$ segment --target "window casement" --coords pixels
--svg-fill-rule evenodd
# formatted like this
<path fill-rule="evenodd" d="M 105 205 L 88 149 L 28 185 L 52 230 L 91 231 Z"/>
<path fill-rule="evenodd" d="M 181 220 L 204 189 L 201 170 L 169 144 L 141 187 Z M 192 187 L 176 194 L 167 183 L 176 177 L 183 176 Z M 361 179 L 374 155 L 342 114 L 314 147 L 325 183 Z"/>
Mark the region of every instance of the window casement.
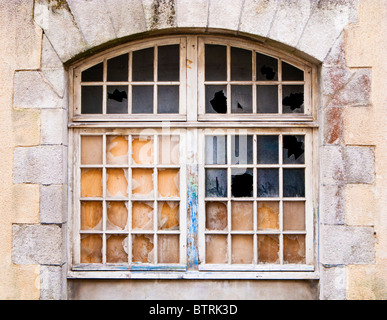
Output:
<path fill-rule="evenodd" d="M 71 233 L 69 277 L 173 278 L 317 278 L 315 233 L 316 183 L 316 149 L 317 129 L 314 105 L 316 81 L 316 67 L 298 58 L 250 41 L 226 37 L 188 35 L 184 36 L 169 36 L 131 42 L 95 55 L 70 67 L 70 121 L 71 205 L 70 209 Z"/>

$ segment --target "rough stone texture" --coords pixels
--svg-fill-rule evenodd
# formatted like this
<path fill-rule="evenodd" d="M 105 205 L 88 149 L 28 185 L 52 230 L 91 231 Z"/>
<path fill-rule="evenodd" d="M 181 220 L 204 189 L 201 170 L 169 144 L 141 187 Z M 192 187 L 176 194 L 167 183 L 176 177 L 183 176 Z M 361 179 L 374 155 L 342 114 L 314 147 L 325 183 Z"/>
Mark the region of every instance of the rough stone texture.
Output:
<path fill-rule="evenodd" d="M 208 5 L 209 5 L 207 0 L 198 0 L 194 1 L 188 0 L 176 0 L 176 21 L 177 27 L 197 27 L 202 28 L 207 26 L 208 12 Z"/>
<path fill-rule="evenodd" d="M 46 224 L 61 224 L 67 221 L 67 185 L 41 185 L 40 188 L 40 222 Z"/>
<path fill-rule="evenodd" d="M 241 0 L 227 0 L 223 1 L 209 1 L 209 7 L 208 28 L 216 28 L 234 30 L 239 30 L 240 17 L 243 1 Z"/>
<path fill-rule="evenodd" d="M 346 165 L 345 174 L 345 179 L 346 183 L 373 183 L 375 178 L 375 171 L 374 150 L 372 147 L 354 146 L 347 146 L 344 150 L 344 161 Z"/>
<path fill-rule="evenodd" d="M 44 145 L 61 145 L 59 144 L 67 145 L 67 114 L 68 114 L 67 110 L 61 109 L 45 109 L 41 111 L 41 144 Z"/>
<path fill-rule="evenodd" d="M 324 109 L 324 144 L 342 144 L 344 139 L 344 123 L 343 108 L 339 107 L 332 107 Z"/>
<path fill-rule="evenodd" d="M 345 222 L 345 201 L 343 195 L 345 187 L 342 185 L 334 186 L 336 185 L 320 185 L 320 210 L 319 221 L 320 223 L 336 225 L 343 225 Z"/>
<path fill-rule="evenodd" d="M 152 30 L 168 28 L 175 27 L 176 23 L 176 17 L 175 0 L 143 0 L 143 6 L 147 28 L 148 30 Z"/>
<path fill-rule="evenodd" d="M 60 280 L 66 277 L 66 264 L 62 266 L 41 266 L 40 279 L 40 300 L 61 300 L 66 299 L 67 293 L 66 291 L 67 289 L 64 282 Z"/>
<path fill-rule="evenodd" d="M 338 267 L 321 268 L 321 281 L 325 285 L 321 286 L 320 299 L 327 300 L 344 300 L 346 296 L 346 269 L 343 265 Z"/>
<path fill-rule="evenodd" d="M 44 33 L 42 40 L 42 46 L 41 63 L 41 67 L 44 68 L 61 68 L 63 64 L 50 42 L 46 35 Z"/>
<path fill-rule="evenodd" d="M 341 146 L 337 146 L 331 145 L 333 146 L 322 146 L 320 149 L 320 167 L 322 167 L 321 174 L 321 184 L 326 185 L 333 185 L 335 186 L 344 184 L 344 172 L 343 151 Z"/>

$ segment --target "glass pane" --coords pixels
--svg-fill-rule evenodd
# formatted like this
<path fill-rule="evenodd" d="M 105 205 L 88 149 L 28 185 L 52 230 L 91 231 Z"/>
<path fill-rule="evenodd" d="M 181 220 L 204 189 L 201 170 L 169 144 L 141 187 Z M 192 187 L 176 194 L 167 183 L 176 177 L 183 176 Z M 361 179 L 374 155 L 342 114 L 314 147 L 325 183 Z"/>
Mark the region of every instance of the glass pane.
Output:
<path fill-rule="evenodd" d="M 306 253 L 305 244 L 305 235 L 284 235 L 284 263 L 304 264 L 306 260 L 305 257 Z"/>
<path fill-rule="evenodd" d="M 223 202 L 206 202 L 206 229 L 209 230 L 224 230 L 226 229 L 228 224 L 227 215 L 227 203 Z"/>
<path fill-rule="evenodd" d="M 260 164 L 278 164 L 279 160 L 278 141 L 278 136 L 274 135 L 273 136 L 269 135 L 260 135 L 258 136 L 257 137 L 257 163 Z"/>
<path fill-rule="evenodd" d="M 285 231 L 292 230 L 305 230 L 305 202 L 284 202 L 283 207 L 283 227 Z"/>
<path fill-rule="evenodd" d="M 107 219 L 106 228 L 109 230 L 123 230 L 126 228 L 128 219 L 128 211 L 127 204 L 126 202 L 116 201 L 110 201 L 112 202 L 107 202 Z"/>
<path fill-rule="evenodd" d="M 227 47 L 220 45 L 215 45 L 205 44 L 205 81 L 227 81 Z"/>
<path fill-rule="evenodd" d="M 132 86 L 132 113 L 135 114 L 141 114 L 145 113 L 152 114 L 153 112 L 153 86 Z"/>
<path fill-rule="evenodd" d="M 158 172 L 158 188 L 159 196 L 162 197 L 179 197 L 180 181 L 179 183 L 180 178 L 178 169 L 159 169 Z"/>
<path fill-rule="evenodd" d="M 159 235 L 158 238 L 158 263 L 179 263 L 179 235 Z"/>
<path fill-rule="evenodd" d="M 132 202 L 132 229 L 135 230 L 153 230 L 154 203 L 152 202 L 142 202 L 134 201 L 136 202 Z"/>
<path fill-rule="evenodd" d="M 232 235 L 232 241 L 231 239 L 232 249 L 231 247 L 232 255 L 232 263 L 235 264 L 251 264 L 253 261 L 253 236 L 251 235 Z"/>
<path fill-rule="evenodd" d="M 106 259 L 107 263 L 127 263 L 128 261 L 128 256 L 127 251 L 128 253 L 127 247 L 128 249 L 127 242 L 127 236 L 121 235 L 107 235 L 106 238 L 107 238 L 106 245 Z"/>
<path fill-rule="evenodd" d="M 283 85 L 282 88 L 283 93 L 282 96 L 282 101 L 283 113 L 304 113 L 304 86 L 302 85 Z"/>
<path fill-rule="evenodd" d="M 223 264 L 227 263 L 227 236 L 225 235 L 207 235 L 206 238 L 206 263 L 211 264 Z"/>
<path fill-rule="evenodd" d="M 124 114 L 128 113 L 128 86 L 107 86 L 107 113 L 110 114 Z"/>
<path fill-rule="evenodd" d="M 258 53 L 256 53 L 256 75 L 257 81 L 277 81 L 278 79 L 278 60 L 269 56 Z"/>
<path fill-rule="evenodd" d="M 206 169 L 206 175 L 205 179 L 206 187 L 206 197 L 227 197 L 227 169 Z"/>
<path fill-rule="evenodd" d="M 279 170 L 277 169 L 257 169 L 257 193 L 258 197 L 278 197 L 279 195 Z"/>
<path fill-rule="evenodd" d="M 91 234 L 89 235 L 81 235 L 81 263 L 102 263 L 102 236 L 100 235 L 95 235 Z"/>
<path fill-rule="evenodd" d="M 165 85 L 167 86 L 158 86 L 158 113 L 179 113 L 179 86 Z"/>
<path fill-rule="evenodd" d="M 226 136 L 206 136 L 205 144 L 206 144 L 205 156 L 206 160 L 206 164 L 226 164 L 227 162 L 227 151 Z"/>
<path fill-rule="evenodd" d="M 253 136 L 241 135 L 235 135 L 231 136 L 231 163 L 234 164 L 252 164 L 253 162 Z"/>
<path fill-rule="evenodd" d="M 159 230 L 178 230 L 179 228 L 179 202 L 175 201 L 160 201 L 162 202 L 158 202 L 158 226 Z"/>
<path fill-rule="evenodd" d="M 128 164 L 128 140 L 126 136 L 107 136 L 106 139 L 106 158 L 107 164 Z"/>
<path fill-rule="evenodd" d="M 286 197 L 305 197 L 305 173 L 304 169 L 284 169 L 283 172 L 283 196 Z"/>
<path fill-rule="evenodd" d="M 224 114 L 227 113 L 227 86 L 225 85 L 206 85 L 205 87 L 206 105 L 206 113 L 220 113 Z"/>
<path fill-rule="evenodd" d="M 257 88 L 257 113 L 278 113 L 278 86 L 276 85 L 258 85 Z"/>
<path fill-rule="evenodd" d="M 240 49 L 242 48 L 231 47 L 231 81 L 252 81 L 252 53 L 250 50 Z"/>
<path fill-rule="evenodd" d="M 252 197 L 253 195 L 253 170 L 251 169 L 247 169 L 241 168 L 243 169 L 232 169 L 231 178 L 231 192 L 233 197 Z"/>
<path fill-rule="evenodd" d="M 81 136 L 81 163 L 84 164 L 102 164 L 102 136 Z"/>
<path fill-rule="evenodd" d="M 154 48 L 152 47 L 133 52 L 132 65 L 132 81 L 154 81 L 154 66 L 153 68 L 154 60 Z"/>
<path fill-rule="evenodd" d="M 180 137 L 176 135 L 160 135 L 158 141 L 159 145 L 158 160 L 159 164 L 168 165 L 176 165 L 180 163 L 180 152 L 179 147 Z"/>
<path fill-rule="evenodd" d="M 231 112 L 234 113 L 252 113 L 252 86 L 240 85 L 234 85 L 232 86 L 231 87 Z"/>
<path fill-rule="evenodd" d="M 81 197 L 102 197 L 102 170 L 100 169 L 81 169 Z"/>
<path fill-rule="evenodd" d="M 283 138 L 283 163 L 286 164 L 303 164 L 305 163 L 304 154 L 304 136 L 294 136 L 284 135 Z"/>
<path fill-rule="evenodd" d="M 153 164 L 154 161 L 153 140 L 151 137 L 143 136 L 132 137 L 132 159 L 135 164 Z"/>
<path fill-rule="evenodd" d="M 81 89 L 81 113 L 84 114 L 101 114 L 102 112 L 102 104 L 103 90 L 102 86 L 82 86 Z"/>
<path fill-rule="evenodd" d="M 87 69 L 83 71 L 82 70 L 81 79 L 82 82 L 86 82 L 103 81 L 103 62 L 100 63 Z"/>
<path fill-rule="evenodd" d="M 172 45 L 162 46 L 158 47 L 158 81 L 179 81 L 179 68 L 180 60 L 179 55 L 180 51 L 180 47 L 177 43 L 176 45 Z"/>
<path fill-rule="evenodd" d="M 133 262 L 144 263 L 152 263 L 154 259 L 153 258 L 153 252 L 154 244 L 153 235 L 145 235 L 139 234 L 137 235 L 133 235 L 132 240 L 132 260 Z"/>
<path fill-rule="evenodd" d="M 282 80 L 285 81 L 303 81 L 304 79 L 304 71 L 292 65 L 285 62 L 282 62 Z"/>
<path fill-rule="evenodd" d="M 121 169 L 107 169 L 106 172 L 106 195 L 109 197 L 127 197 L 128 195 L 128 185 L 127 170 Z"/>
<path fill-rule="evenodd" d="M 231 206 L 231 226 L 233 231 L 244 230 L 253 230 L 253 202 L 237 201 L 232 201 Z"/>
<path fill-rule="evenodd" d="M 128 63 L 129 57 L 128 53 L 116 57 L 108 60 L 107 61 L 107 81 L 128 81 Z"/>
<path fill-rule="evenodd" d="M 258 202 L 257 214 L 257 226 L 258 230 L 279 230 L 279 202 L 272 202 L 266 201 L 268 202 Z"/>
<path fill-rule="evenodd" d="M 132 193 L 134 196 L 141 197 L 148 197 L 152 198 L 153 196 L 153 169 L 132 169 Z"/>
<path fill-rule="evenodd" d="M 258 235 L 258 262 L 261 263 L 278 263 L 279 261 L 279 236 L 277 235 Z"/>
<path fill-rule="evenodd" d="M 94 201 L 82 201 L 81 204 L 81 230 L 102 230 L 102 202 Z"/>

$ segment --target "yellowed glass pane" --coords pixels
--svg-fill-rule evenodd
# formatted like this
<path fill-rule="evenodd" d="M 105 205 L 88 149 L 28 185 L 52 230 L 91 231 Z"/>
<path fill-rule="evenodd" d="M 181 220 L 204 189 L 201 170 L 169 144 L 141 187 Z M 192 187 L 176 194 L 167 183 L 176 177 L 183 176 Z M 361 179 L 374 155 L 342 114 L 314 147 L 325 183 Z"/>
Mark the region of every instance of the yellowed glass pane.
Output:
<path fill-rule="evenodd" d="M 206 202 L 206 228 L 209 230 L 225 230 L 227 227 L 227 203 L 221 202 Z"/>
<path fill-rule="evenodd" d="M 154 210 L 153 206 L 154 206 L 153 202 L 139 202 L 137 201 L 132 203 L 132 228 L 135 230 L 153 230 L 153 210 Z"/>
<path fill-rule="evenodd" d="M 232 263 L 235 264 L 251 264 L 253 261 L 253 236 L 251 235 L 232 235 L 232 241 L 231 239 L 232 245 L 231 251 L 232 253 Z"/>
<path fill-rule="evenodd" d="M 102 170 L 100 169 L 81 169 L 81 196 L 84 197 L 102 197 Z"/>
<path fill-rule="evenodd" d="M 81 230 L 102 230 L 102 202 L 94 201 L 82 201 L 81 204 Z"/>
<path fill-rule="evenodd" d="M 284 230 L 305 230 L 305 202 L 284 202 L 283 205 L 283 226 Z"/>
<path fill-rule="evenodd" d="M 159 147 L 158 158 L 159 164 L 169 165 L 174 164 L 179 164 L 179 159 L 180 155 L 179 148 L 179 136 L 169 135 L 161 135 L 163 136 L 159 136 Z"/>
<path fill-rule="evenodd" d="M 232 230 L 253 230 L 253 202 L 247 202 L 239 201 L 241 202 L 233 201 L 231 204 L 231 224 Z"/>
<path fill-rule="evenodd" d="M 258 214 L 257 218 L 258 224 L 258 230 L 265 230 L 269 229 L 274 230 L 278 230 L 279 228 L 279 202 L 272 202 L 268 201 L 266 202 L 258 202 L 258 210 L 257 208 Z"/>
<path fill-rule="evenodd" d="M 258 262 L 261 263 L 278 263 L 279 261 L 279 236 L 277 235 L 258 235 Z"/>
<path fill-rule="evenodd" d="M 123 136 L 107 136 L 106 143 L 107 143 L 106 148 L 106 160 L 108 164 L 128 164 L 128 142 L 127 137 Z"/>
<path fill-rule="evenodd" d="M 159 169 L 158 172 L 158 188 L 159 196 L 164 197 L 179 197 L 179 170 L 177 169 Z"/>
<path fill-rule="evenodd" d="M 127 236 L 119 235 L 107 235 L 106 252 L 106 261 L 109 263 L 127 263 L 128 261 L 127 246 Z"/>
<path fill-rule="evenodd" d="M 151 235 L 133 235 L 132 246 L 132 261 L 134 262 L 145 263 L 152 263 L 154 259 L 153 258 L 153 250 L 154 246 L 153 241 L 153 236 Z"/>
<path fill-rule="evenodd" d="M 284 240 L 284 263 L 288 263 L 301 264 L 305 263 L 306 259 L 305 254 L 306 254 L 305 243 L 305 235 L 284 235 L 283 242 Z"/>
<path fill-rule="evenodd" d="M 170 201 L 166 201 L 166 202 L 163 201 L 158 203 L 158 221 L 159 229 L 162 230 L 175 230 L 179 229 L 179 202 Z"/>
<path fill-rule="evenodd" d="M 81 164 L 102 164 L 103 159 L 102 158 L 103 151 L 102 144 L 102 136 L 82 136 L 81 139 Z"/>
<path fill-rule="evenodd" d="M 132 194 L 136 196 L 147 197 L 153 197 L 153 169 L 133 169 L 132 172 Z"/>
<path fill-rule="evenodd" d="M 118 202 L 108 202 L 107 205 L 107 222 L 106 226 L 108 230 L 121 230 L 125 229 L 127 224 L 128 218 L 128 211 L 126 202 L 122 202 L 116 201 Z"/>
<path fill-rule="evenodd" d="M 227 263 L 227 236 L 225 235 L 207 235 L 206 238 L 206 263 L 211 264 L 223 264 Z"/>
<path fill-rule="evenodd" d="M 179 235 L 159 235 L 158 238 L 158 263 L 179 263 Z"/>
<path fill-rule="evenodd" d="M 137 164 L 153 164 L 154 160 L 154 152 L 153 141 L 151 137 L 137 136 L 138 137 L 133 137 L 132 142 L 132 158 L 134 163 Z"/>
<path fill-rule="evenodd" d="M 81 263 L 102 263 L 102 236 L 100 235 L 81 235 Z"/>
<path fill-rule="evenodd" d="M 127 197 L 128 195 L 128 191 L 127 193 L 128 188 L 127 171 L 123 169 L 107 169 L 106 173 L 107 181 L 107 196 L 110 197 Z"/>

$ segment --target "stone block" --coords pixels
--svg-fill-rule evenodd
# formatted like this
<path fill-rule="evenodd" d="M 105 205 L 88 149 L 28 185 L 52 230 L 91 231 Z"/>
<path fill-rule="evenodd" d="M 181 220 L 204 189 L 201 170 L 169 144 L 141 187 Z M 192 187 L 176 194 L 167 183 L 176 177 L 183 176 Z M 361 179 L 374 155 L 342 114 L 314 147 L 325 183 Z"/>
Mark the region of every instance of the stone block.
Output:
<path fill-rule="evenodd" d="M 60 68 L 42 68 L 42 75 L 44 78 L 50 85 L 59 98 L 64 98 L 64 97 L 66 90 L 66 84 L 67 74 L 63 67 L 58 67 Z"/>
<path fill-rule="evenodd" d="M 344 185 L 344 172 L 345 166 L 344 168 L 343 152 L 342 147 L 337 145 L 332 145 L 330 146 L 322 146 L 320 149 L 320 157 L 321 179 L 321 183 L 325 185 Z"/>
<path fill-rule="evenodd" d="M 341 32 L 343 33 L 339 36 L 330 50 L 323 64 L 326 67 L 336 67 L 346 68 L 346 55 L 349 53 L 345 50 L 344 43 L 344 33 L 346 32 Z"/>
<path fill-rule="evenodd" d="M 45 109 L 41 111 L 41 144 L 44 145 L 48 144 L 49 145 L 67 145 L 67 111 L 63 109 Z"/>
<path fill-rule="evenodd" d="M 44 68 L 61 68 L 63 65 L 58 55 L 52 46 L 46 35 L 44 33 L 42 40 L 42 46 L 41 63 L 41 67 Z"/>
<path fill-rule="evenodd" d="M 233 1 L 209 1 L 209 7 L 208 28 L 218 28 L 223 29 L 236 30 L 235 31 L 239 29 L 239 24 L 240 18 L 243 2 L 243 0 L 237 0 Z"/>
<path fill-rule="evenodd" d="M 40 188 L 40 222 L 47 224 L 61 224 L 67 221 L 67 185 L 41 185 Z"/>
<path fill-rule="evenodd" d="M 176 0 L 176 21 L 177 27 L 192 27 L 203 28 L 207 27 L 208 9 L 208 0 L 199 0 L 195 1 L 187 0 Z"/>
<path fill-rule="evenodd" d="M 40 144 L 40 110 L 32 109 L 25 109 L 13 108 L 12 120 L 14 137 L 14 146 L 32 146 Z"/>
<path fill-rule="evenodd" d="M 148 30 L 154 30 L 167 28 L 171 28 L 176 26 L 176 15 L 175 0 L 142 0 L 144 13 L 147 27 Z"/>
<path fill-rule="evenodd" d="M 67 295 L 66 288 L 66 264 L 62 266 L 41 266 L 40 271 L 40 300 L 62 300 L 66 299 Z"/>
<path fill-rule="evenodd" d="M 378 209 L 376 205 L 377 199 L 375 192 L 374 186 L 370 185 L 362 184 L 348 184 L 345 188 L 344 197 L 345 195 L 345 200 L 346 224 L 353 226 L 357 225 L 361 226 L 371 226 L 375 225 L 375 219 Z"/>
<path fill-rule="evenodd" d="M 321 70 L 321 75 L 322 93 L 327 96 L 332 97 L 334 96 L 347 85 L 348 81 L 351 79 L 352 75 L 349 69 L 342 67 L 327 67 L 323 66 Z"/>
<path fill-rule="evenodd" d="M 320 200 L 319 217 L 320 223 L 336 225 L 343 225 L 345 222 L 345 204 L 344 191 L 345 187 L 342 185 L 322 185 L 320 188 Z"/>
<path fill-rule="evenodd" d="M 320 298 L 322 300 L 345 300 L 346 294 L 346 268 L 343 266 L 336 267 L 328 267 L 330 268 L 322 267 L 321 270 L 321 276 L 320 281 L 321 285 Z"/>
<path fill-rule="evenodd" d="M 324 110 L 324 144 L 333 144 L 335 145 L 343 143 L 344 135 L 344 112 L 343 108 L 339 107 L 329 107 Z"/>
<path fill-rule="evenodd" d="M 369 184 L 374 182 L 375 178 L 375 160 L 374 149 L 373 147 L 357 146 L 347 146 L 344 150 L 345 172 L 345 182 L 348 184 L 358 183 Z"/>

